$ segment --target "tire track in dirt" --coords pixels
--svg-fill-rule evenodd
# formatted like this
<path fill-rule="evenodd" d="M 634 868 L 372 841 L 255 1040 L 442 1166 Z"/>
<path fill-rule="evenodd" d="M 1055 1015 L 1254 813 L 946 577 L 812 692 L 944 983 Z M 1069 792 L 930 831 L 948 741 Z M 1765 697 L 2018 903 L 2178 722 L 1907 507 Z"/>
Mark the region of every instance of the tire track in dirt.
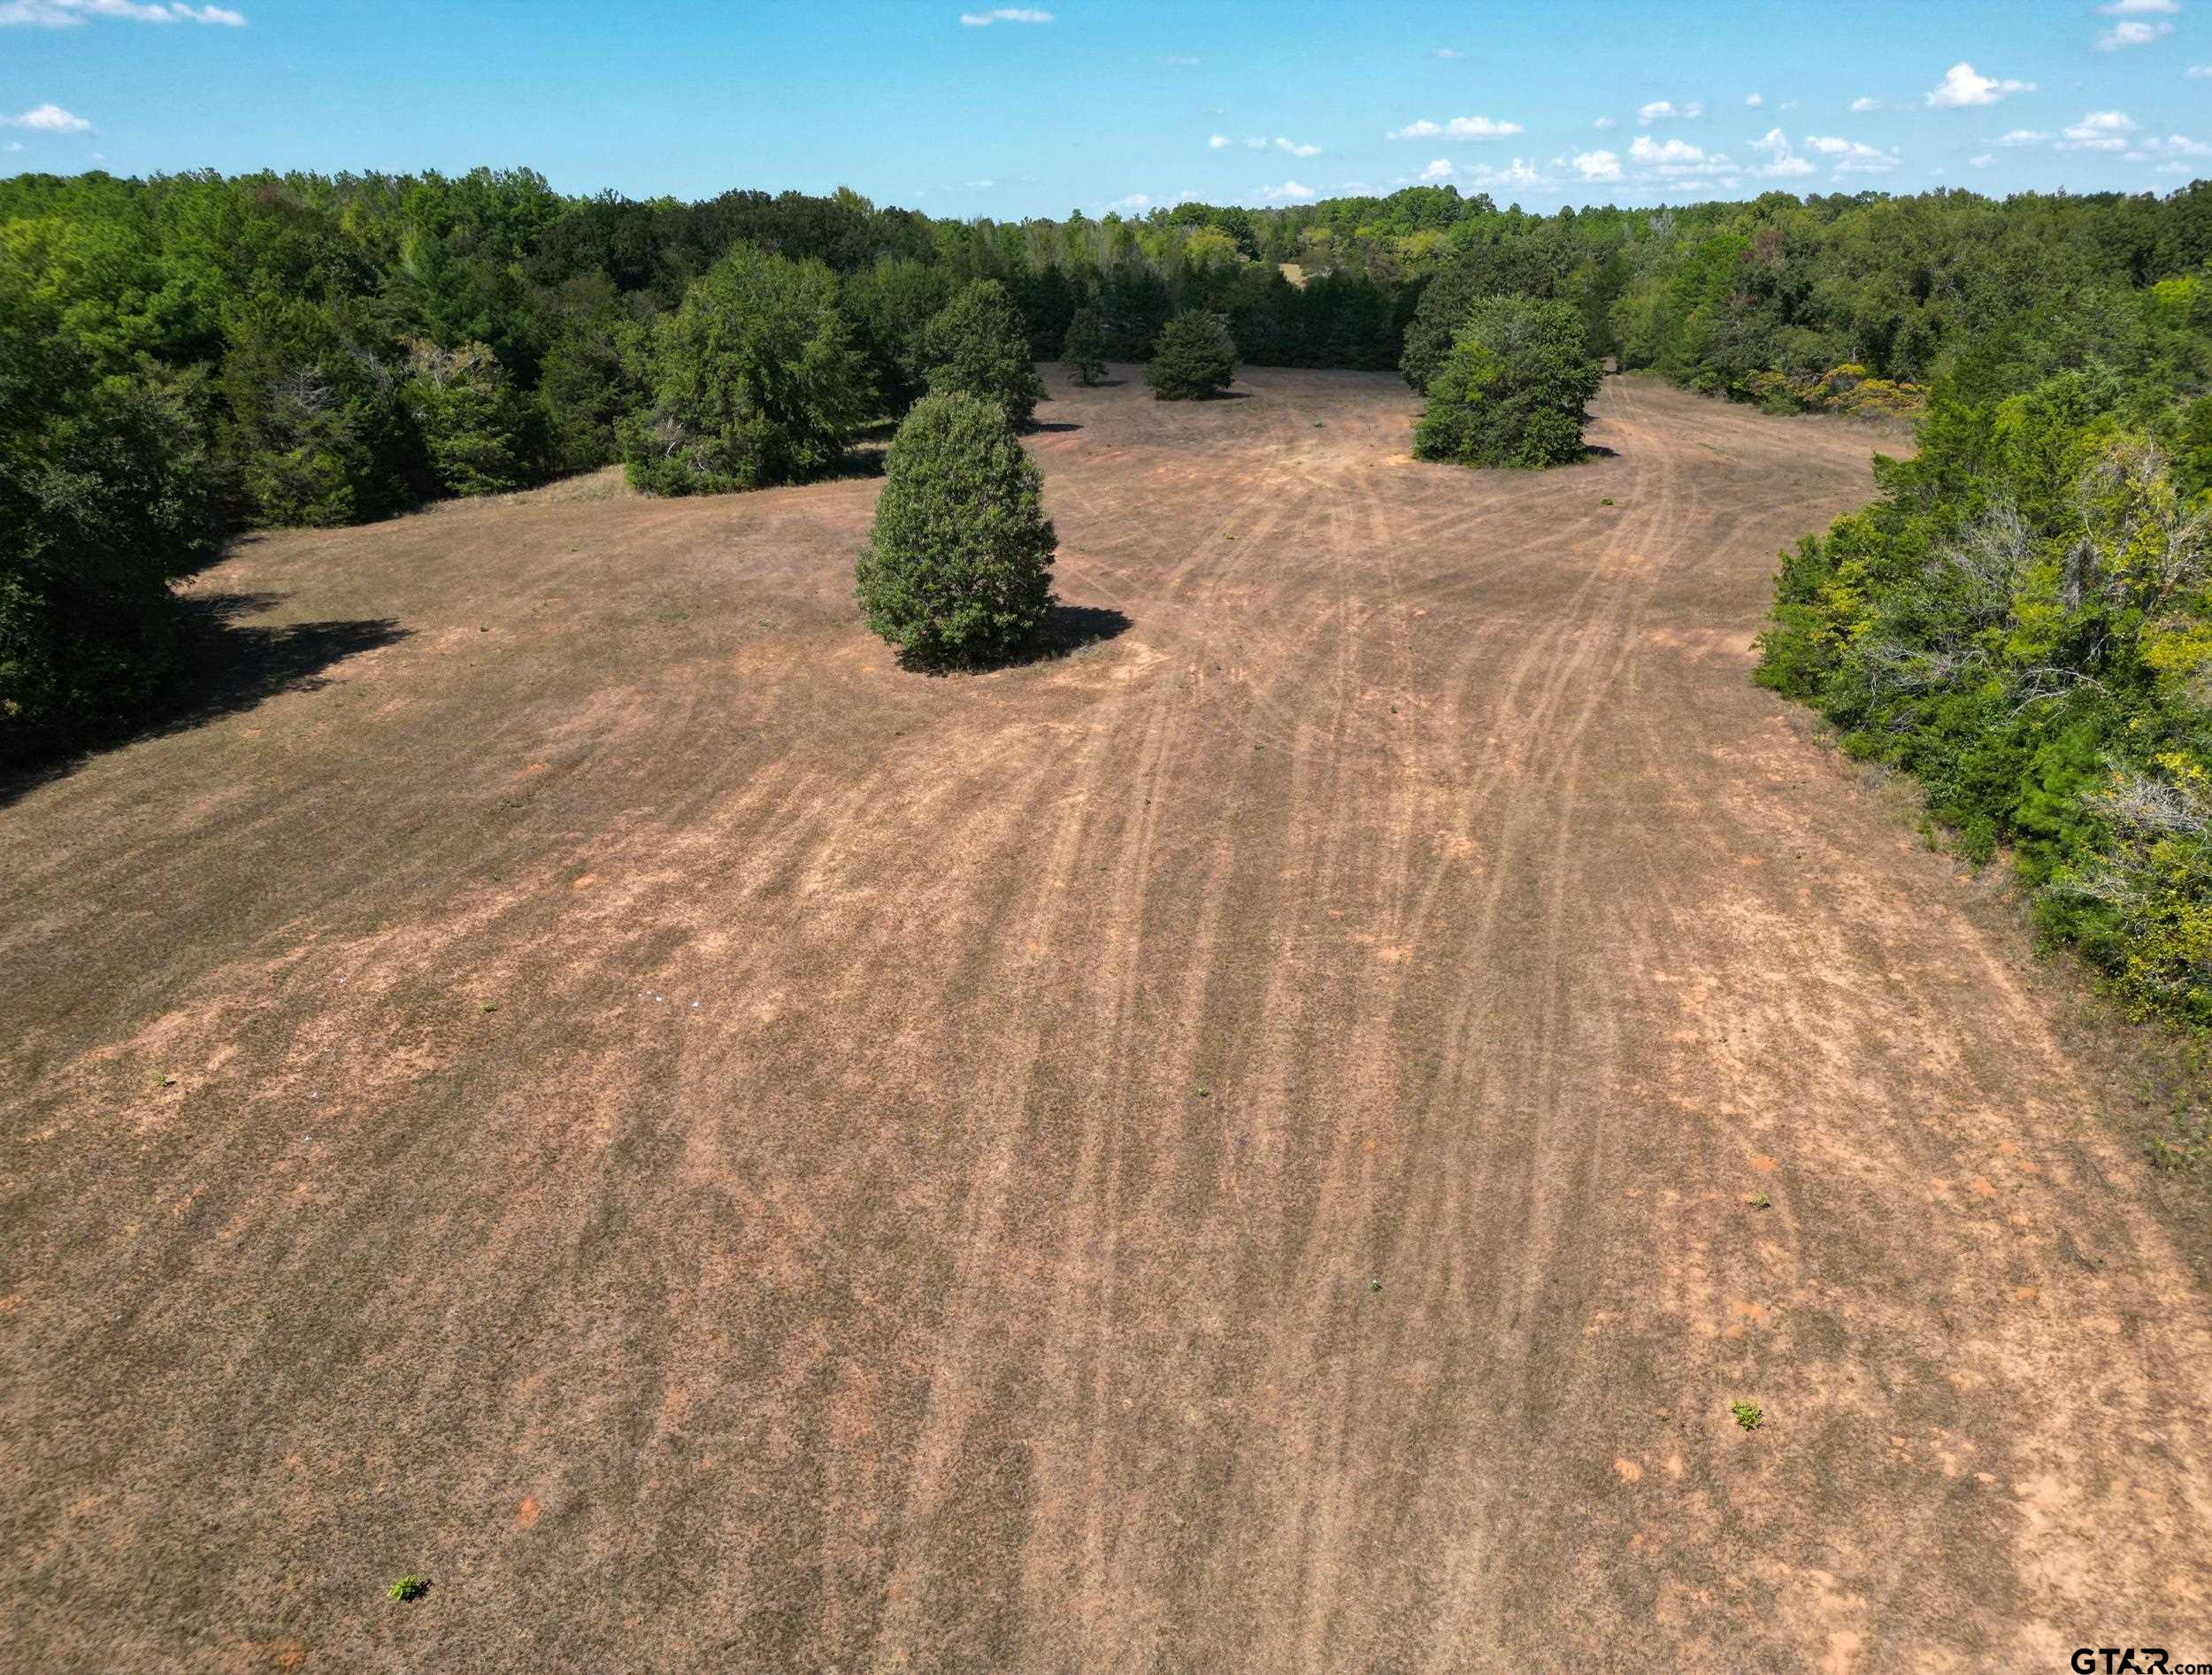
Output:
<path fill-rule="evenodd" d="M 1649 1658 L 1684 1668 L 2037 1667 L 2080 1634 L 2185 1644 L 2206 1612 L 2206 1298 L 2090 1107 L 2110 1082 L 2093 1046 L 2060 1035 L 2011 930 L 1969 913 L 1959 882 L 1746 675 L 1776 547 L 1869 496 L 1870 434 L 1609 380 L 1589 465 L 1532 477 L 1406 461 L 1410 398 L 1389 378 L 1257 372 L 1242 402 L 1155 405 L 1137 386 L 1065 393 L 1039 438 L 1066 601 L 1125 611 L 1128 631 L 1064 660 L 950 681 L 903 674 L 852 622 L 849 570 L 876 493 L 865 481 L 664 506 L 592 482 L 363 530 L 257 539 L 210 577 L 281 621 L 396 620 L 408 636 L 244 712 L 111 754 L 0 810 L 0 1000 L 23 1028 L 0 1048 L 10 1263 L 0 1292 L 0 1529 L 27 1563 L 0 1589 L 0 1667 L 1050 1668 L 1494 1669 Z M 395 1567 L 437 1579 L 403 1625 L 375 1595 Z M 1760 1433 L 1727 1423 L 1737 1395 L 1768 1404 Z"/>

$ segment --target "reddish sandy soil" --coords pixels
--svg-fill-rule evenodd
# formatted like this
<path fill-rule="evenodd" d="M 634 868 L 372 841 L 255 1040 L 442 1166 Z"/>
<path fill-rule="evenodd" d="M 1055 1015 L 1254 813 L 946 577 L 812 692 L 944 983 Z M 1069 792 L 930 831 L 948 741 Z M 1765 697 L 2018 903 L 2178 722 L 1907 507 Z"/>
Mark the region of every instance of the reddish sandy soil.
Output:
<path fill-rule="evenodd" d="M 1408 459 L 1409 397 L 1388 377 L 1254 372 L 1240 401 L 1158 406 L 1136 385 L 1056 394 L 1039 436 L 1067 603 L 1127 619 L 1078 655 L 970 679 L 904 673 L 855 620 L 850 575 L 876 483 L 651 503 L 603 479 L 362 529 L 251 541 L 194 587 L 232 615 L 238 645 L 303 680 L 82 764 L 0 806 L 0 1663 L 15 1670 L 2057 1670 L 2083 1641 L 2212 1658 L 2212 1302 L 2109 1116 L 2114 1061 L 2069 1026 L 2019 933 L 1747 670 L 1778 546 L 1870 496 L 1871 434 L 1609 380 L 1585 468 L 1482 475 Z"/>

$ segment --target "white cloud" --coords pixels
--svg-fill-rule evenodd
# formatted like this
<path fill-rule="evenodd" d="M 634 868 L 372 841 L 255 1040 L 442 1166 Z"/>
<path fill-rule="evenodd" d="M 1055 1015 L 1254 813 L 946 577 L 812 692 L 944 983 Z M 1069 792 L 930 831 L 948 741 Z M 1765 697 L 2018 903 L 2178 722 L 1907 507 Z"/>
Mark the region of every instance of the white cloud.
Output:
<path fill-rule="evenodd" d="M 1420 173 L 1417 178 L 1423 182 L 1435 182 L 1449 179 L 1454 173 L 1453 166 L 1448 159 L 1440 158 L 1430 162 Z"/>
<path fill-rule="evenodd" d="M 1316 189 L 1291 179 L 1278 186 L 1261 188 L 1260 196 L 1270 201 L 1310 201 L 1317 196 Z"/>
<path fill-rule="evenodd" d="M 2145 161 L 2158 158 L 2202 158 L 2212 157 L 2212 144 L 2198 142 L 2180 134 L 2171 134 L 2162 139 L 2154 136 L 2137 141 L 2125 154 L 2127 160 Z"/>
<path fill-rule="evenodd" d="M 984 27 L 1001 22 L 1032 24 L 1048 24 L 1054 21 L 1054 14 L 1048 12 L 1025 7 L 999 7 L 982 13 L 960 13 L 959 21 L 964 27 Z"/>
<path fill-rule="evenodd" d="M 1572 165 L 1586 182 L 1617 181 L 1622 179 L 1623 172 L 1619 158 L 1614 151 L 1601 149 L 1575 155 L 1571 159 Z"/>
<path fill-rule="evenodd" d="M 1279 136 L 1272 141 L 1275 148 L 1294 157 L 1310 158 L 1319 154 L 1322 148 L 1313 144 L 1294 142 L 1286 138 Z"/>
<path fill-rule="evenodd" d="M 1961 61 L 1947 70 L 1940 83 L 1924 96 L 1926 104 L 1933 108 L 1951 109 L 1993 104 L 2011 95 L 2036 90 L 2036 83 L 2008 79 L 1987 78 L 1978 74 L 1969 62 Z"/>
<path fill-rule="evenodd" d="M 1640 122 L 1646 125 L 1666 119 L 1693 119 L 1702 117 L 1705 110 L 1701 103 L 1693 101 L 1678 105 L 1667 99 L 1648 103 L 1640 107 L 1637 115 Z"/>
<path fill-rule="evenodd" d="M 1150 207 L 1155 201 L 1147 195 L 1137 192 L 1114 201 L 1107 206 L 1112 211 L 1141 211 Z"/>
<path fill-rule="evenodd" d="M 2102 4 L 2097 9 L 2101 14 L 2110 16 L 2127 16 L 2148 14 L 2176 14 L 2181 10 L 2177 0 L 2110 0 L 2109 4 Z"/>
<path fill-rule="evenodd" d="M 2188 79 L 2212 79 L 2212 64 L 2189 65 L 2185 72 L 2185 76 Z"/>
<path fill-rule="evenodd" d="M 2128 136 L 2138 131 L 2139 125 L 2120 111 L 2090 112 L 2078 122 L 2063 128 L 2058 150 L 2116 151 L 2124 150 L 2130 143 Z"/>
<path fill-rule="evenodd" d="M 1541 188 L 1548 184 L 1547 179 L 1529 160 L 1516 157 L 1508 167 L 1497 168 L 1486 165 L 1478 165 L 1464 176 L 1476 188 L 1506 187 Z"/>
<path fill-rule="evenodd" d="M 1853 100 L 1848 108 L 1853 113 L 1866 113 L 1880 110 L 1883 106 L 1881 100 L 1870 96 L 1862 96 Z"/>
<path fill-rule="evenodd" d="M 2122 21 L 2099 38 L 2096 44 L 2100 50 L 2114 50 L 2147 45 L 2172 33 L 2172 25 L 2166 22 L 2147 23 L 2139 21 Z"/>
<path fill-rule="evenodd" d="M 1834 175 L 1886 173 L 1900 165 L 1901 158 L 1895 147 L 1886 152 L 1863 142 L 1838 136 L 1807 135 L 1804 142 L 1808 149 L 1832 161 Z"/>
<path fill-rule="evenodd" d="M 8 152 L 12 153 L 21 152 L 26 149 L 23 142 L 11 142 L 5 148 Z"/>
<path fill-rule="evenodd" d="M 1617 126 L 1617 119 L 1609 115 L 1597 118 L 1593 125 L 1595 129 L 1601 131 L 1610 130 Z"/>
<path fill-rule="evenodd" d="M 1764 104 L 1763 95 L 1755 91 L 1747 96 L 1744 103 L 1747 108 L 1761 108 Z"/>
<path fill-rule="evenodd" d="M 1985 169 L 1993 165 L 1996 159 L 1993 153 L 1985 153 L 1969 158 L 1970 166 L 1978 169 Z"/>
<path fill-rule="evenodd" d="M 993 178 L 981 178 L 969 181 L 965 183 L 968 189 L 987 189 L 994 188 L 996 183 Z"/>
<path fill-rule="evenodd" d="M 1753 169 L 1753 173 L 1763 178 L 1778 179 L 1801 177 L 1816 172 L 1817 166 L 1809 159 L 1796 155 L 1783 130 L 1778 126 L 1752 143 L 1752 150 L 1766 154 L 1768 162 Z"/>
<path fill-rule="evenodd" d="M 2042 142 L 2052 136 L 2047 133 L 2022 128 L 2008 131 L 1995 142 L 2005 147 L 2016 147 Z"/>
<path fill-rule="evenodd" d="M 1456 60 L 1462 58 L 1464 55 L 1457 50 L 1448 47 L 1440 47 L 1434 50 L 1431 56 L 1440 60 Z"/>
<path fill-rule="evenodd" d="M 222 6 L 179 4 L 141 4 L 139 0 L 7 0 L 0 5 L 0 27 L 26 26 L 55 28 L 76 27 L 93 18 L 108 18 L 157 24 L 188 22 L 235 27 L 246 25 L 244 14 Z"/>
<path fill-rule="evenodd" d="M 1671 137 L 1662 142 L 1655 142 L 1649 135 L 1638 134 L 1632 141 L 1629 153 L 1633 161 L 1645 165 L 1701 164 L 1707 160 L 1707 153 L 1697 146 L 1678 137 Z"/>
<path fill-rule="evenodd" d="M 1232 142 L 1228 136 L 1217 134 L 1209 135 L 1208 143 L 1210 149 L 1217 150 L 1227 148 Z"/>
<path fill-rule="evenodd" d="M 1522 124 L 1510 121 L 1498 121 L 1480 115 L 1469 117 L 1455 117 L 1440 125 L 1425 119 L 1417 120 L 1387 134 L 1386 138 L 1396 140 L 1417 139 L 1444 136 L 1486 141 L 1520 134 L 1523 131 Z"/>
<path fill-rule="evenodd" d="M 85 133 L 92 130 L 93 124 L 54 104 L 47 103 L 15 116 L 0 119 L 8 126 L 49 133 Z"/>
<path fill-rule="evenodd" d="M 1241 143 L 1247 150 L 1263 150 L 1268 149 L 1270 142 L 1265 135 L 1248 136 L 1242 140 Z"/>

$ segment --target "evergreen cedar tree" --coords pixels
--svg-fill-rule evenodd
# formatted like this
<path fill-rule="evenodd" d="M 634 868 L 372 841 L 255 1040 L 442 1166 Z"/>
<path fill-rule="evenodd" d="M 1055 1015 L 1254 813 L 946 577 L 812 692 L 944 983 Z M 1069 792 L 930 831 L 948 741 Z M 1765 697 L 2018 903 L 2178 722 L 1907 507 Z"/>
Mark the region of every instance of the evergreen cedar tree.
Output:
<path fill-rule="evenodd" d="M 1041 473 L 1023 449 L 1001 403 L 958 390 L 926 396 L 906 417 L 889 449 L 871 541 L 857 564 L 857 595 L 868 626 L 918 666 L 972 666 L 1003 660 L 1035 641 L 1053 604 L 1049 574 L 1057 539 L 1041 511 Z"/>
<path fill-rule="evenodd" d="M 1221 394 L 1233 380 L 1237 352 L 1226 325 L 1217 314 L 1194 311 L 1178 315 L 1162 330 L 1145 378 L 1159 400 L 1202 399 Z"/>
<path fill-rule="evenodd" d="M 1088 388 L 1098 383 L 1105 377 L 1104 339 L 1097 311 L 1088 306 L 1078 309 L 1071 319 L 1064 340 L 1062 356 L 1070 380 Z"/>
<path fill-rule="evenodd" d="M 628 480 L 641 492 L 668 495 L 727 492 L 808 480 L 834 467 L 875 403 L 861 358 L 836 308 L 837 282 L 819 261 L 797 262 L 739 244 L 687 290 L 682 303 L 655 333 L 650 358 L 651 405 L 626 421 L 621 433 Z"/>
<path fill-rule="evenodd" d="M 964 393 L 999 403 L 1016 426 L 1028 426 L 1045 391 L 1035 370 L 1026 330 L 1003 285 L 994 280 L 977 280 L 960 290 L 926 325 L 920 342 L 927 386 L 931 394 Z"/>
<path fill-rule="evenodd" d="M 1420 458 L 1489 466 L 1547 467 L 1581 459 L 1586 407 L 1601 386 L 1601 368 L 1586 350 L 1583 319 L 1566 303 L 1537 302 L 1523 297 L 1492 297 L 1473 304 L 1449 351 L 1428 379 L 1428 405 L 1415 431 L 1415 452 Z"/>

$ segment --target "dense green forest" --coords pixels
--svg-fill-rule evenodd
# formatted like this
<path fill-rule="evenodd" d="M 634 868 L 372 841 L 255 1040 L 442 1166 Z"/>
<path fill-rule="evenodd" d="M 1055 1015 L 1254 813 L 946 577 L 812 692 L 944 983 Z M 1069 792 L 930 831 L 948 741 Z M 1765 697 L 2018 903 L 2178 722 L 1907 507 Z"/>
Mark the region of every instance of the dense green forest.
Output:
<path fill-rule="evenodd" d="M 1923 412 L 1917 457 L 1883 467 L 1881 501 L 1787 557 L 1762 678 L 1835 718 L 1854 750 L 1916 772 L 1971 852 L 2016 849 L 2053 933 L 2078 942 L 2141 1005 L 2212 1019 L 2212 605 L 2205 548 L 2212 446 L 2212 184 L 2155 197 L 1868 194 L 1531 215 L 1443 187 L 1261 211 L 1187 204 L 1143 217 L 958 222 L 834 196 L 734 192 L 701 204 L 560 196 L 529 171 L 462 176 L 13 177 L 0 193 L 0 763 L 96 739 L 146 711 L 173 679 L 181 626 L 171 586 L 240 528 L 374 519 L 438 496 L 491 493 L 626 459 L 639 487 L 666 492 L 799 480 L 833 467 L 857 426 L 902 414 L 957 363 L 977 378 L 1026 382 L 1002 350 L 1011 320 L 1039 359 L 1144 361 L 1179 312 L 1217 315 L 1246 364 L 1400 371 L 1417 389 L 1448 365 L 1471 316 L 1499 297 L 1524 298 L 1581 327 L 1587 350 L 1708 393 L 1785 411 L 1878 407 Z"/>

